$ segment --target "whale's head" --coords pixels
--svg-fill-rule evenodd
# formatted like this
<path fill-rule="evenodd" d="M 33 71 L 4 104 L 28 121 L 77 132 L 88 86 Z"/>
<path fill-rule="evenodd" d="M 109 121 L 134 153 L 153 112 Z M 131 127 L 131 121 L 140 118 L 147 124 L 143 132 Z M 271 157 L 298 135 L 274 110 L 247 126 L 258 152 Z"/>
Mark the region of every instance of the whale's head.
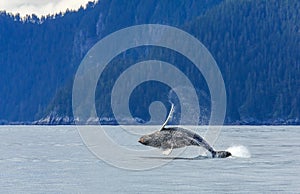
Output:
<path fill-rule="evenodd" d="M 141 137 L 140 138 L 138 141 L 140 143 L 147 146 L 158 147 L 162 146 L 161 145 L 161 140 L 159 136 L 159 132 L 156 132 L 151 134 L 145 135 L 144 135 Z"/>
<path fill-rule="evenodd" d="M 141 137 L 138 142 L 144 145 L 148 145 L 151 141 L 152 138 L 148 135 L 145 135 Z"/>

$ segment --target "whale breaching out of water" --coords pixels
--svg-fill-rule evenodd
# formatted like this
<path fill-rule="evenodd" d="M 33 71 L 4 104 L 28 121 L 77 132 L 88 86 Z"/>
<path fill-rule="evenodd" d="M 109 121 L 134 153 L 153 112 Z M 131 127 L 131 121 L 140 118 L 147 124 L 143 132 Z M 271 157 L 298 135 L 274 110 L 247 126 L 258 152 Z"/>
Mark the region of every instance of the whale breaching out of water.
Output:
<path fill-rule="evenodd" d="M 212 155 L 213 158 L 225 158 L 231 156 L 231 153 L 227 151 L 216 151 L 199 135 L 189 130 L 183 128 L 177 127 L 165 127 L 168 121 L 169 121 L 174 110 L 174 106 L 173 103 L 169 114 L 166 120 L 162 126 L 160 130 L 150 134 L 142 136 L 139 140 L 138 142 L 139 142 L 144 145 L 153 147 L 160 148 L 163 150 L 163 154 L 168 155 L 172 152 L 173 149 L 180 148 L 188 146 L 199 146 L 203 147 L 209 151 Z"/>

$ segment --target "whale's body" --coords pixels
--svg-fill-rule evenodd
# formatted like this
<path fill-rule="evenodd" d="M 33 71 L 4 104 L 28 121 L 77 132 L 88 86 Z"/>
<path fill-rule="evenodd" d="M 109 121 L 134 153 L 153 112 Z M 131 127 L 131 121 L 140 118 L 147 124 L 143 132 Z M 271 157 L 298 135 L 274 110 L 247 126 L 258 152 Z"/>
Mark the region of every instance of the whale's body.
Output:
<path fill-rule="evenodd" d="M 224 158 L 232 155 L 230 153 L 226 151 L 216 151 L 199 135 L 198 134 L 186 129 L 178 127 L 167 127 L 169 128 L 164 127 L 159 131 L 157 131 L 151 134 L 142 136 L 139 141 L 140 143 L 145 145 L 162 149 L 164 154 L 168 155 L 169 154 L 170 154 L 173 149 L 180 148 L 188 146 L 200 146 L 204 148 L 209 151 L 212 155 L 212 157 Z"/>
<path fill-rule="evenodd" d="M 174 109 L 174 105 L 172 105 L 171 110 L 166 120 L 160 130 L 150 134 L 142 136 L 139 140 L 140 143 L 144 145 L 153 147 L 160 148 L 162 149 L 164 154 L 169 155 L 172 151 L 173 149 L 180 148 L 188 146 L 200 146 L 204 148 L 209 151 L 212 155 L 212 157 L 223 158 L 231 156 L 231 153 L 226 151 L 216 151 L 199 135 L 190 130 L 179 127 L 165 127 L 167 123 L 171 117 L 172 114 Z"/>

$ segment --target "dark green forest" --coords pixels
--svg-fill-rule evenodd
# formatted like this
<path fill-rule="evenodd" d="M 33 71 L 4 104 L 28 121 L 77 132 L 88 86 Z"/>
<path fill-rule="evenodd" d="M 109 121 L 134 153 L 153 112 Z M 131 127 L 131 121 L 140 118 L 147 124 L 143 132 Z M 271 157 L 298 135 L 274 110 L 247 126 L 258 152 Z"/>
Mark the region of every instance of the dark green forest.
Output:
<path fill-rule="evenodd" d="M 95 43 L 114 31 L 133 25 L 153 23 L 174 26 L 190 33 L 202 42 L 215 59 L 222 73 L 225 82 L 227 97 L 227 112 L 225 120 L 225 124 L 300 124 L 300 2 L 296 0 L 248 0 L 180 0 L 176 1 L 154 0 L 137 1 L 102 0 L 97 3 L 89 3 L 86 8 L 50 16 L 39 18 L 33 15 L 23 19 L 5 12 L 0 12 L 0 123 L 29 123 L 40 120 L 39 124 L 69 124 L 73 123 L 72 112 L 72 86 L 75 73 L 81 61 L 87 52 Z M 179 64 L 179 68 L 193 79 L 199 87 L 199 93 L 207 99 L 200 105 L 210 112 L 209 93 L 202 78 L 198 78 L 188 61 L 179 57 L 176 53 L 160 48 L 138 48 L 129 51 L 115 58 L 110 64 L 111 68 L 125 67 L 132 63 L 147 59 L 161 59 Z M 136 94 L 133 106 L 135 116 L 147 121 L 148 114 L 144 110 L 152 99 L 144 99 L 141 95 Z M 96 97 L 97 110 L 99 117 L 111 117 L 108 106 L 109 97 L 97 92 Z M 119 72 L 116 71 L 99 81 L 97 86 L 109 90 Z M 154 87 L 150 85 L 139 92 L 148 94 L 154 99 L 161 98 L 162 88 Z M 157 88 L 156 96 L 151 93 L 152 88 Z M 201 124 L 207 124 L 201 117 Z"/>

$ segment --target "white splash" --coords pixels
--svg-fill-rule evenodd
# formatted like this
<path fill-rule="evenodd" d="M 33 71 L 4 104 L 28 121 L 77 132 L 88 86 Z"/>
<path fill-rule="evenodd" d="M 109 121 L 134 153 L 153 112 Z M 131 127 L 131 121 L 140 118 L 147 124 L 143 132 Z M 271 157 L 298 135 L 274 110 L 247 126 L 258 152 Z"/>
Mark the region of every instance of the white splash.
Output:
<path fill-rule="evenodd" d="M 226 151 L 230 152 L 231 153 L 233 157 L 245 158 L 249 158 L 251 157 L 251 153 L 249 151 L 245 146 L 241 145 L 235 145 L 237 146 L 232 146 L 227 149 Z"/>

